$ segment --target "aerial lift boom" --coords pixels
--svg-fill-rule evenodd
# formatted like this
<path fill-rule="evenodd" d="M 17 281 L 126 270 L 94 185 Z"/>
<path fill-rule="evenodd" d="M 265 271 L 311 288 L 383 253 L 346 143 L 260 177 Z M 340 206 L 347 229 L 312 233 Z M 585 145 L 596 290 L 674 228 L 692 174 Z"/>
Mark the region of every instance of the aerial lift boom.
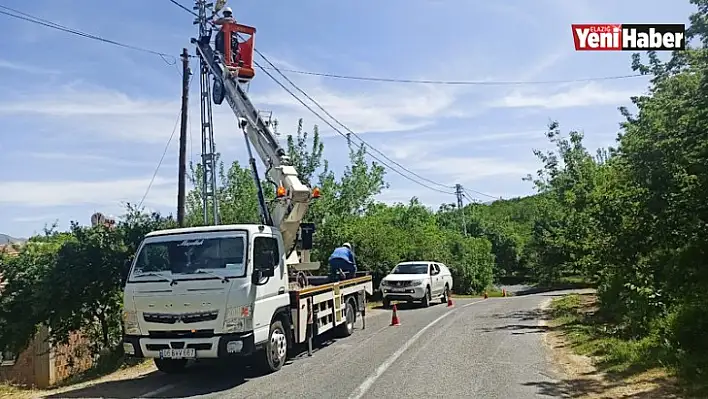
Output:
<path fill-rule="evenodd" d="M 234 113 L 245 136 L 255 180 L 259 190 L 259 201 L 262 223 L 271 225 L 280 229 L 287 256 L 286 262 L 290 268 L 298 270 L 319 270 L 319 262 L 309 262 L 309 249 L 303 249 L 298 257 L 296 245 L 301 224 L 306 214 L 311 199 L 319 197 L 319 189 L 312 190 L 300 181 L 296 169 L 275 136 L 252 103 L 239 82 L 244 80 L 238 75 L 238 69 L 228 65 L 214 52 L 209 44 L 209 36 L 191 40 L 196 45 L 198 56 L 204 60 L 215 80 L 214 97 L 224 97 Z M 266 168 L 266 179 L 276 186 L 276 195 L 273 212 L 269 214 L 260 185 L 255 162 L 252 157 L 249 142 L 250 142 Z M 231 29 L 239 31 L 232 27 L 227 27 L 227 31 Z M 255 29 L 247 27 L 254 33 Z M 225 38 L 226 43 L 231 40 Z"/>

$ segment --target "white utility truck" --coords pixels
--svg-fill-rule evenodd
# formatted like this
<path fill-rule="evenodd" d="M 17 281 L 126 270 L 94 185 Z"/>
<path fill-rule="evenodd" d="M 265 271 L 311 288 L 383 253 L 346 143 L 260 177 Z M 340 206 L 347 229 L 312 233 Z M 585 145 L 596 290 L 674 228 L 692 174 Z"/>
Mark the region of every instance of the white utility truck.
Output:
<path fill-rule="evenodd" d="M 309 260 L 314 225 L 302 223 L 311 200 L 319 196 L 318 189 L 312 190 L 300 181 L 296 170 L 240 85 L 240 76 L 213 53 L 208 40 L 194 40 L 197 52 L 237 117 L 245 138 L 258 190 L 262 223 L 258 224 L 224 225 L 154 231 L 146 235 L 138 250 L 128 275 L 124 292 L 124 349 L 126 354 L 137 357 L 153 358 L 159 370 L 169 373 L 181 371 L 190 359 L 253 356 L 266 372 L 279 371 L 294 345 L 307 343 L 312 355 L 312 337 L 335 329 L 346 337 L 352 333 L 355 320 L 359 314 L 365 327 L 366 294 L 373 294 L 372 277 L 364 272 L 334 283 L 329 277 L 306 276 L 307 271 L 317 270 L 321 264 Z M 278 186 L 272 212 L 267 208 L 249 141 L 267 168 L 266 178 Z"/>

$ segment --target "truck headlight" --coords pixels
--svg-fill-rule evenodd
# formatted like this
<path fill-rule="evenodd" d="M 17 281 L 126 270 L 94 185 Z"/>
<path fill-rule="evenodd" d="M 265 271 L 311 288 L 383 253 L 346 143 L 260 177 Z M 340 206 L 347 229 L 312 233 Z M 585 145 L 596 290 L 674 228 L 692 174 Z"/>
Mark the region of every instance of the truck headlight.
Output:
<path fill-rule="evenodd" d="M 226 315 L 224 322 L 223 329 L 224 333 L 236 333 L 250 331 L 252 330 L 251 306 L 239 306 L 237 307 L 227 308 Z"/>
<path fill-rule="evenodd" d="M 424 280 L 415 280 L 411 282 L 411 285 L 415 286 L 419 286 L 423 284 L 424 282 Z"/>
<path fill-rule="evenodd" d="M 133 311 L 123 311 L 123 319 L 124 333 L 127 335 L 140 335 L 141 333 L 138 321 L 138 317 L 137 312 Z"/>

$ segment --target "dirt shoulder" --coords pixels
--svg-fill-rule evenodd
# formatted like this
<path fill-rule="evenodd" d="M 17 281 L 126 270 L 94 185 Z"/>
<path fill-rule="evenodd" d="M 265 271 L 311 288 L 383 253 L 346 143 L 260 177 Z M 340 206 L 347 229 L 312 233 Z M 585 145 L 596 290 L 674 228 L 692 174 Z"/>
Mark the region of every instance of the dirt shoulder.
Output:
<path fill-rule="evenodd" d="M 36 399 L 49 397 L 62 394 L 62 393 L 84 389 L 95 385 L 126 380 L 135 379 L 154 372 L 156 369 L 153 362 L 149 361 L 145 361 L 137 365 L 121 369 L 109 374 L 89 381 L 53 388 L 43 390 L 22 388 L 3 384 L 0 384 L 0 398 L 25 399 Z"/>
<path fill-rule="evenodd" d="M 572 302 L 580 314 L 594 311 L 596 298 L 593 293 L 577 295 L 571 298 L 567 296 L 547 302 L 544 306 L 545 316 L 541 323 L 545 327 L 544 342 L 549 350 L 549 355 L 559 374 L 564 376 L 557 390 L 565 396 L 586 399 L 668 399 L 689 398 L 683 395 L 677 380 L 666 369 L 656 368 L 634 373 L 603 371 L 597 366 L 600 362 L 600 357 L 584 354 L 588 346 L 604 344 L 600 338 L 596 339 L 589 333 L 584 332 L 578 319 L 554 315 L 551 306 L 555 308 L 560 301 Z"/>

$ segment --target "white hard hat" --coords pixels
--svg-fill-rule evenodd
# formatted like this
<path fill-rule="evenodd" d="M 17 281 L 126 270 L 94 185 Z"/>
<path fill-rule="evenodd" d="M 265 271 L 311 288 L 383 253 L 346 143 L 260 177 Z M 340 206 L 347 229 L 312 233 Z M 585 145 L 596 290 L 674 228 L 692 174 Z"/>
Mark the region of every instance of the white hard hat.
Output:
<path fill-rule="evenodd" d="M 348 248 L 351 249 L 351 244 L 347 242 L 343 244 L 343 246 Z"/>
<path fill-rule="evenodd" d="M 232 13 L 232 9 L 228 6 L 223 8 L 222 13 Z"/>

